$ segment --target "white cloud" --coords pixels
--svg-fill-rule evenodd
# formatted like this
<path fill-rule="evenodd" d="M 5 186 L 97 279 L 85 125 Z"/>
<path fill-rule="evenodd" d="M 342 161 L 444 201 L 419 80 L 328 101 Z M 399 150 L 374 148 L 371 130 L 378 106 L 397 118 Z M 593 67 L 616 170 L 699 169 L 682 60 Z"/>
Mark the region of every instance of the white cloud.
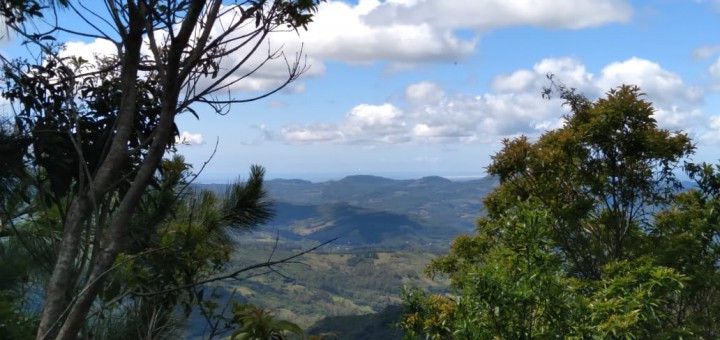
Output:
<path fill-rule="evenodd" d="M 321 4 L 308 30 L 276 32 L 268 36 L 268 43 L 264 45 L 228 80 L 234 90 L 255 92 L 269 90 L 281 84 L 287 77 L 286 56 L 291 62 L 301 50 L 306 53 L 309 67 L 304 76 L 316 76 L 324 73 L 326 61 L 338 61 L 353 64 L 366 64 L 382 61 L 389 61 L 388 68 L 394 70 L 409 69 L 420 63 L 456 61 L 474 53 L 481 35 L 487 31 L 504 27 L 526 25 L 566 29 L 576 29 L 627 21 L 632 17 L 632 9 L 626 0 L 455 0 L 361 0 L 355 4 L 337 0 L 330 0 Z M 115 53 L 111 42 L 97 40 L 92 42 L 69 42 L 65 51 L 87 58 L 110 51 Z M 221 68 L 226 70 L 240 61 L 253 48 L 250 43 L 222 61 Z M 286 54 L 268 62 L 250 77 L 244 78 L 247 73 L 263 62 L 266 52 L 281 48 Z M 213 29 L 215 36 L 238 17 L 236 11 L 229 10 Z M 457 31 L 472 31 L 472 37 L 461 37 Z M 204 78 L 202 86 L 206 86 L 213 80 Z"/>
<path fill-rule="evenodd" d="M 281 129 L 281 136 L 286 141 L 296 143 L 325 142 L 330 141 L 352 143 L 397 143 L 407 141 L 404 118 L 404 113 L 393 104 L 374 105 L 364 104 L 358 105 L 351 109 L 342 122 L 334 124 L 319 124 L 300 126 L 291 126 Z"/>
<path fill-rule="evenodd" d="M 596 90 L 592 82 L 594 77 L 593 74 L 589 73 L 581 62 L 575 59 L 574 58 L 546 58 L 535 64 L 531 70 L 523 69 L 515 71 L 508 75 L 500 75 L 495 77 L 491 84 L 492 89 L 501 93 L 514 93 L 530 91 L 538 91 L 548 84 L 547 76 L 552 75 L 566 86 L 574 88 L 584 92 L 591 92 L 591 96 Z"/>
<path fill-rule="evenodd" d="M 670 105 L 674 102 L 680 101 L 693 103 L 699 101 L 703 96 L 702 92 L 699 88 L 687 86 L 683 81 L 680 76 L 664 69 L 657 63 L 647 60 L 634 57 L 624 61 L 612 63 L 606 66 L 602 71 L 601 77 L 598 81 L 598 85 L 601 89 L 606 90 L 612 87 L 622 84 L 631 84 L 639 86 L 648 96 L 650 100 L 661 105 Z"/>
<path fill-rule="evenodd" d="M 0 45 L 3 45 L 12 38 L 10 36 L 8 33 L 7 29 L 7 25 L 3 24 L 4 25 L 0 25 Z M 4 22 L 5 19 L 1 16 L 0 17 L 0 22 Z"/>
<path fill-rule="evenodd" d="M 369 20 L 369 12 L 391 5 L 372 0 L 362 0 L 356 6 L 340 1 L 329 1 L 321 4 L 312 24 L 307 32 L 301 33 L 300 38 L 307 44 L 309 55 L 325 60 L 335 60 L 350 63 L 368 63 L 383 60 L 399 63 L 409 63 L 456 60 L 472 53 L 476 45 L 476 40 L 464 40 L 457 37 L 450 29 L 440 28 L 421 21 L 416 22 L 372 24 Z"/>
<path fill-rule="evenodd" d="M 703 115 L 702 111 L 698 108 L 694 107 L 681 107 L 676 105 L 672 105 L 668 108 L 666 108 L 655 105 L 655 110 L 654 117 L 662 127 L 675 130 L 688 130 L 691 128 L 697 128 L 696 122 L 699 122 Z"/>
<path fill-rule="evenodd" d="M 709 68 L 708 70 L 710 74 L 714 77 L 720 78 L 720 56 Z"/>
<path fill-rule="evenodd" d="M 352 109 L 348 116 L 348 121 L 352 122 L 354 126 L 361 128 L 368 127 L 374 127 L 389 126 L 393 125 L 394 121 L 402 116 L 402 112 L 396 107 L 391 104 L 385 104 L 377 106 L 373 105 L 361 104 Z"/>
<path fill-rule="evenodd" d="M 446 95 L 443 90 L 438 84 L 431 82 L 427 81 L 423 81 L 423 82 L 412 84 L 406 88 L 405 92 L 405 96 L 406 100 L 412 103 L 437 102 Z"/>
<path fill-rule="evenodd" d="M 90 42 L 71 41 L 64 44 L 64 47 L 60 53 L 60 57 L 66 57 L 73 56 L 80 57 L 88 61 L 93 61 L 97 59 L 100 59 L 117 55 L 117 48 L 111 41 L 97 38 Z"/>
<path fill-rule="evenodd" d="M 547 73 L 554 74 L 556 79 L 568 86 L 574 87 L 591 98 L 595 98 L 622 84 L 637 84 L 647 93 L 656 110 L 654 117 L 663 128 L 701 133 L 704 129 L 703 114 L 698 107 L 704 93 L 688 85 L 677 75 L 648 60 L 637 58 L 611 63 L 603 68 L 598 76 L 592 75 L 580 61 L 570 58 L 550 58 L 541 60 L 530 69 L 523 69 L 495 77 L 491 84 L 492 91 L 475 95 L 446 94 L 439 85 L 427 81 L 409 85 L 405 91 L 407 105 L 399 108 L 391 104 L 375 105 L 362 104 L 355 107 L 339 122 L 321 125 L 292 126 L 283 130 L 281 136 L 287 142 L 382 143 L 492 143 L 502 138 L 523 134 L 533 136 L 562 125 L 562 116 L 569 111 L 558 97 L 549 100 L 541 98 L 542 88 L 548 86 Z"/>
<path fill-rule="evenodd" d="M 541 27 L 575 29 L 597 26 L 611 22 L 625 22 L 631 19 L 632 9 L 626 1 L 620 0 L 551 0 L 547 1 L 527 0 L 477 0 L 473 1 L 457 0 L 415 0 L 413 1 L 388 1 L 374 8 L 368 15 L 368 21 L 377 24 L 392 22 L 413 23 L 428 22 L 438 27 L 449 28 L 470 28 L 483 31 L 500 27 L 520 25 L 532 25 Z"/>
<path fill-rule="evenodd" d="M 706 59 L 711 57 L 719 53 L 720 53 L 720 45 L 706 45 L 696 48 L 693 52 L 693 57 L 696 59 Z"/>
<path fill-rule="evenodd" d="M 527 90 L 537 79 L 537 74 L 529 70 L 521 69 L 523 70 L 518 70 L 508 75 L 496 76 L 491 85 L 494 90 L 500 92 L 518 92 Z"/>
<path fill-rule="evenodd" d="M 720 143 L 720 115 L 716 115 L 708 118 L 707 123 L 707 130 L 702 136 L 702 140 L 709 143 Z"/>
<path fill-rule="evenodd" d="M 324 73 L 325 67 L 322 61 L 307 55 L 301 56 L 304 47 L 294 31 L 290 32 L 280 31 L 269 35 L 266 41 L 262 42 L 254 53 L 246 60 L 243 59 L 253 50 L 258 39 L 252 39 L 247 45 L 239 46 L 246 39 L 241 39 L 242 35 L 248 33 L 252 25 L 246 25 L 226 37 L 227 41 L 235 41 L 224 48 L 228 49 L 237 48 L 233 53 L 221 59 L 219 65 L 220 73 L 233 71 L 230 76 L 222 83 L 229 84 L 230 90 L 249 92 L 262 92 L 274 89 L 285 82 L 288 78 L 288 68 L 299 58 L 301 66 L 308 66 L 304 71 L 304 76 L 315 76 Z M 117 55 L 117 49 L 111 41 L 103 39 L 95 39 L 89 42 L 79 41 L 71 41 L 65 42 L 61 56 L 78 56 L 90 61 L 105 57 Z M 230 10 L 220 10 L 224 13 L 213 28 L 211 35 L 218 36 L 227 27 L 233 25 L 240 16 L 238 9 Z M 196 91 L 200 91 L 216 81 L 215 77 L 209 76 L 200 79 Z M 142 48 L 143 56 L 152 57 L 149 40 L 145 37 L 145 42 Z M 293 84 L 288 89 L 289 93 L 296 93 L 304 91 L 304 84 Z M 158 44 L 163 44 L 164 31 L 155 31 L 155 36 Z M 199 34 L 197 29 L 193 34 Z M 242 65 L 235 70 L 236 65 Z"/>
<path fill-rule="evenodd" d="M 720 57 L 719 57 L 708 67 L 707 71 L 710 77 L 710 89 L 714 91 L 720 91 Z"/>
<path fill-rule="evenodd" d="M 199 145 L 204 144 L 204 140 L 202 134 L 198 133 L 191 133 L 187 131 L 182 131 L 179 136 L 176 137 L 176 142 L 177 144 L 188 145 Z"/>
<path fill-rule="evenodd" d="M 368 63 L 383 60 L 406 68 L 413 63 L 441 61 L 456 61 L 475 51 L 480 34 L 502 27 L 527 25 L 567 29 L 577 29 L 617 22 L 626 22 L 632 17 L 632 9 L 625 0 L 477 0 L 473 1 L 457 0 L 386 0 L 361 0 L 354 5 L 339 1 L 329 1 L 321 4 L 308 32 L 303 32 L 300 37 L 307 44 L 310 55 L 321 60 L 334 60 L 352 63 Z M 473 38 L 463 39 L 457 34 L 457 30 L 472 30 L 477 35 Z"/>
<path fill-rule="evenodd" d="M 281 129 L 281 133 L 284 139 L 291 142 L 303 143 L 329 141 L 332 141 L 342 137 L 342 134 L 338 131 L 336 127 L 329 125 L 314 125 L 316 126 L 300 127 L 289 127 Z"/>

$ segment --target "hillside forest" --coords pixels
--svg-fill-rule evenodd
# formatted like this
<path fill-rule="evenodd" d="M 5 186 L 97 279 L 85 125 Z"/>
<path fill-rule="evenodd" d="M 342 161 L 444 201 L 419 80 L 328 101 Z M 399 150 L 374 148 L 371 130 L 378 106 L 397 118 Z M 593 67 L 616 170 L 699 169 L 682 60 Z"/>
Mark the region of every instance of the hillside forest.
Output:
<path fill-rule="evenodd" d="M 206 164 L 191 166 L 179 151 L 179 116 L 225 115 L 230 108 L 275 95 L 307 71 L 306 58 L 263 50 L 263 41 L 277 32 L 307 30 L 317 12 L 320 0 L 281 0 L 226 2 L 218 0 L 107 0 L 104 13 L 95 13 L 74 0 L 1 0 L 0 13 L 7 33 L 29 51 L 21 57 L 1 56 L 0 93 L 13 109 L 0 120 L 0 339 L 351 339 L 720 338 L 720 165 L 693 162 L 696 144 L 686 132 L 659 128 L 655 108 L 639 86 L 619 83 L 594 99 L 549 75 L 542 97 L 562 99 L 563 124 L 536 137 L 521 136 L 505 139 L 487 168 L 488 177 L 457 181 L 435 176 L 401 181 L 373 176 L 352 176 L 325 182 L 266 178 L 266 169 L 256 164 L 235 182 L 226 185 L 196 183 Z M 233 85 L 257 73 L 268 61 L 280 59 L 287 65 L 276 88 L 244 98 L 231 91 Z M 91 61 L 64 53 L 63 42 L 74 36 L 111 40 L 118 52 Z M 86 31 L 68 28 L 60 13 L 71 13 Z M 231 13 L 219 32 L 214 25 Z"/>

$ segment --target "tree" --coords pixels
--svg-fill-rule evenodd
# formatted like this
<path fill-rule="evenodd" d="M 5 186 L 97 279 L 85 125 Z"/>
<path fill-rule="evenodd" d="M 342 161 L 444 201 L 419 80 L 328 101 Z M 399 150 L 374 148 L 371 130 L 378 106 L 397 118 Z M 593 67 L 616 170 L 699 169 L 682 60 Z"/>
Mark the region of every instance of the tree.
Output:
<path fill-rule="evenodd" d="M 225 5 L 219 0 L 165 1 L 151 0 L 105 1 L 105 13 L 89 10 L 81 1 L 3 1 L 0 7 L 7 26 L 13 34 L 37 52 L 35 60 L 1 58 L 6 84 L 3 94 L 16 108 L 15 130 L 26 144 L 35 187 L 59 209 L 56 223 L 59 240 L 53 244 L 53 268 L 48 280 L 37 338 L 75 339 L 120 252 L 127 250 L 125 242 L 140 203 L 156 172 L 160 171 L 163 157 L 173 146 L 177 128 L 174 120 L 181 112 L 197 115 L 196 106 L 205 103 L 218 113 L 226 113 L 228 105 L 256 100 L 276 92 L 297 78 L 306 69 L 300 54 L 287 62 L 287 77 L 275 88 L 248 98 L 235 97 L 230 91 L 234 85 L 250 77 L 271 60 L 285 57 L 281 50 L 271 50 L 255 65 L 250 62 L 273 32 L 303 28 L 310 22 L 317 5 L 317 0 L 240 1 Z M 67 35 L 82 38 L 95 38 L 111 41 L 118 51 L 113 55 L 93 62 L 59 54 L 57 39 Z M 69 15 L 89 29 L 83 32 L 66 26 Z M 92 251 L 82 251 L 88 236 Z M 217 94 L 226 90 L 229 98 L 219 98 Z M 81 253 L 89 256 L 78 263 Z"/>
<path fill-rule="evenodd" d="M 179 155 L 170 160 L 165 160 L 153 186 L 146 190 L 123 242 L 125 248 L 108 273 L 92 309 L 92 316 L 83 322 L 82 335 L 104 338 L 154 338 L 175 334 L 194 308 L 212 298 L 205 288 L 195 283 L 201 280 L 209 280 L 226 271 L 236 243 L 232 241 L 231 233 L 251 229 L 268 220 L 273 214 L 262 186 L 263 168 L 253 167 L 247 182 L 235 184 L 225 197 L 219 197 L 212 193 L 190 191 L 187 180 L 193 177 L 189 167 Z M 33 290 L 47 280 L 51 270 L 45 263 L 52 258 L 52 247 L 56 242 L 53 237 L 47 237 L 55 232 L 59 208 L 52 200 L 49 207 L 35 208 L 10 223 L 13 232 L 0 241 L 0 271 L 3 275 L 0 281 L 0 294 L 6 297 L 1 305 L 4 333 L 13 338 L 26 338 L 29 330 L 35 328 L 37 320 L 32 312 Z M 87 241 L 82 244 L 80 259 L 87 259 L 96 249 Z M 33 201 L 43 201 L 43 195 L 35 195 Z M 90 240 L 92 235 L 84 234 Z"/>
<path fill-rule="evenodd" d="M 636 86 L 621 86 L 608 92 L 606 97 L 593 101 L 561 86 L 557 88 L 571 110 L 562 128 L 547 132 L 534 142 L 525 137 L 504 141 L 504 148 L 494 156 L 488 172 L 499 177 L 501 185 L 485 199 L 487 215 L 479 219 L 475 235 L 459 237 L 454 241 L 449 254 L 433 261 L 427 269 L 429 276 L 443 275 L 451 279 L 452 296 L 435 296 L 415 291 L 405 297 L 406 313 L 400 324 L 410 336 L 428 335 L 435 338 L 487 338 L 499 335 L 506 338 L 561 337 L 638 337 L 714 336 L 717 332 L 718 238 L 718 225 L 714 208 L 720 182 L 712 167 L 687 164 L 686 169 L 698 181 L 699 189 L 683 189 L 675 174 L 694 147 L 686 134 L 660 129 L 652 117 L 653 109 Z M 446 310 L 440 314 L 426 312 L 440 309 Z"/>
<path fill-rule="evenodd" d="M 504 147 L 494 158 L 488 169 L 489 174 L 498 176 L 503 184 L 485 200 L 488 216 L 495 216 L 513 205 L 532 197 L 540 200 L 553 217 L 553 237 L 572 266 L 573 271 L 584 277 L 599 279 L 601 267 L 610 261 L 632 257 L 637 238 L 647 224 L 654 209 L 667 203 L 681 186 L 675 174 L 684 159 L 693 152 L 694 147 L 686 134 L 657 128 L 654 118 L 652 104 L 643 99 L 639 88 L 632 86 L 620 86 L 595 102 L 562 87 L 558 89 L 572 111 L 562 128 L 543 134 L 537 142 L 532 143 L 525 137 L 503 141 Z"/>
<path fill-rule="evenodd" d="M 603 279 L 595 281 L 579 279 L 568 274 L 560 254 L 553 250 L 555 245 L 552 239 L 550 214 L 537 206 L 522 204 L 496 219 L 480 221 L 476 235 L 456 239 L 449 254 L 432 262 L 428 269 L 430 276 L 446 275 L 450 277 L 454 296 L 429 295 L 415 290 L 405 297 L 406 313 L 400 324 L 410 336 L 428 335 L 435 339 L 534 338 L 579 337 L 594 336 L 601 338 L 616 337 L 620 335 L 643 338 L 676 334 L 671 314 L 665 312 L 678 300 L 685 277 L 673 269 L 652 264 L 647 258 L 612 262 L 602 268 Z"/>
<path fill-rule="evenodd" d="M 696 188 L 680 193 L 667 208 L 655 215 L 655 219 L 643 249 L 655 257 L 657 263 L 673 268 L 688 277 L 677 309 L 673 311 L 675 323 L 686 322 L 687 326 L 693 333 L 705 338 L 714 338 L 720 336 L 720 273 L 718 267 L 720 257 L 720 166 L 714 166 L 704 164 L 688 164 L 687 169 L 689 174 L 696 182 Z"/>

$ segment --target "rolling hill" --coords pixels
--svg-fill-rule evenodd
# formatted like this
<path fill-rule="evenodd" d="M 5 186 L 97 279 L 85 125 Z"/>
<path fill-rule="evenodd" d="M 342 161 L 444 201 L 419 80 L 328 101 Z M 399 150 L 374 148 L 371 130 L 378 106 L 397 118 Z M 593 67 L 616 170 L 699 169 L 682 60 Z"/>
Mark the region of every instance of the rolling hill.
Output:
<path fill-rule="evenodd" d="M 278 232 L 283 239 L 322 241 L 336 237 L 341 237 L 336 243 L 347 246 L 406 247 L 410 245 L 446 245 L 454 237 L 473 228 L 475 219 L 482 214 L 481 199 L 497 185 L 497 179 L 489 177 L 475 180 L 453 181 L 436 176 L 410 180 L 397 180 L 376 176 L 358 175 L 346 177 L 340 180 L 316 183 L 297 179 L 277 179 L 266 181 L 266 188 L 275 204 L 276 216 L 263 230 L 267 232 Z M 228 185 L 201 184 L 196 188 L 224 193 Z"/>

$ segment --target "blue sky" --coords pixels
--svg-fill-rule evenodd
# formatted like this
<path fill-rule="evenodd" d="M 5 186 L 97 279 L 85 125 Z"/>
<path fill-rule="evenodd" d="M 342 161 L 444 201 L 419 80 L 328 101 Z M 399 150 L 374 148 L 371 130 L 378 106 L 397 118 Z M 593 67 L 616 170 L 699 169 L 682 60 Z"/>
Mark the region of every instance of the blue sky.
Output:
<path fill-rule="evenodd" d="M 352 174 L 372 174 L 403 178 L 437 175 L 454 177 L 482 175 L 491 155 L 498 150 L 501 139 L 522 134 L 535 136 L 560 124 L 560 117 L 565 111 L 557 100 L 543 100 L 540 95 L 545 73 L 553 73 L 561 81 L 595 97 L 622 83 L 640 84 L 658 109 L 656 117 L 661 127 L 688 132 L 699 145 L 694 161 L 718 162 L 720 144 L 720 1 L 667 0 L 647 1 L 602 0 L 474 0 L 367 0 L 347 2 L 331 0 L 321 5 L 315 21 L 303 34 L 279 33 L 269 39 L 273 47 L 283 44 L 292 55 L 303 41 L 311 69 L 288 89 L 258 102 L 233 106 L 228 115 L 220 116 L 200 106 L 201 117 L 181 116 L 178 123 L 188 143 L 177 150 L 198 167 L 211 154 L 217 139 L 218 151 L 200 179 L 204 182 L 226 182 L 247 172 L 250 163 L 266 166 L 270 178 L 286 177 L 320 180 L 338 178 Z M 277 80 L 277 65 L 270 65 L 270 69 L 236 88 L 235 95 L 244 96 L 270 88 Z M 99 54 L 106 47 L 101 41 L 72 41 L 68 50 Z M 6 54 L 15 49 L 4 46 Z"/>

